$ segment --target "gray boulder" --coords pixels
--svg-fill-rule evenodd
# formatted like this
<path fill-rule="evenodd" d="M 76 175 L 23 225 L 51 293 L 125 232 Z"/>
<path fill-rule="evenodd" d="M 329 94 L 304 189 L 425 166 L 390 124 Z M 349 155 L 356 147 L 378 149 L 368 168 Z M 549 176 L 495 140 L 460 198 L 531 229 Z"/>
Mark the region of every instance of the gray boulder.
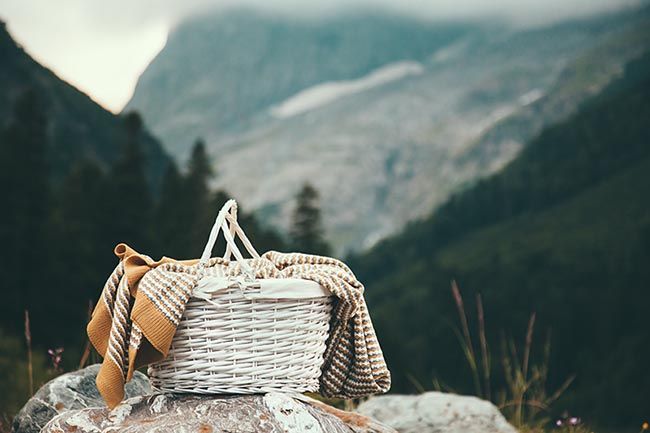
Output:
<path fill-rule="evenodd" d="M 101 407 L 105 405 L 96 387 L 95 380 L 99 370 L 99 365 L 93 365 L 74 372 L 64 374 L 50 381 L 41 387 L 36 393 L 24 406 L 14 418 L 12 429 L 13 433 L 38 433 L 53 418 L 62 413 L 73 410 L 91 407 Z M 152 390 L 147 376 L 137 371 L 133 378 L 125 387 L 126 398 L 147 394 L 151 394 Z"/>
<path fill-rule="evenodd" d="M 201 433 L 227 432 L 232 433 L 272 432 L 293 433 L 397 433 L 393 429 L 361 415 L 342 411 L 300 395 L 290 395 L 272 392 L 264 395 L 218 396 L 209 396 L 170 394 L 157 394 L 132 398 L 124 402 L 111 411 L 105 408 L 89 408 L 65 412 L 51 420 L 43 429 L 42 433 L 94 433 L 107 432 L 140 433 L 148 432 Z"/>
<path fill-rule="evenodd" d="M 475 397 L 436 392 L 429 392 L 419 395 L 391 395 L 374 397 L 363 403 L 357 409 L 358 413 L 371 417 L 387 424 L 402 433 L 517 433 L 516 429 L 508 423 L 498 409 L 491 403 Z"/>

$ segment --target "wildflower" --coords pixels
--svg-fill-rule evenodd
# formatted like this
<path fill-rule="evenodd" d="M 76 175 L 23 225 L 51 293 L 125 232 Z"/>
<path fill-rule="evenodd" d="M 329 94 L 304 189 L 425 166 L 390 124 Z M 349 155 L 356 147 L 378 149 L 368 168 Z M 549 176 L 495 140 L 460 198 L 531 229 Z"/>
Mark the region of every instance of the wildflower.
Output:
<path fill-rule="evenodd" d="M 60 364 L 62 360 L 62 354 L 64 350 L 62 347 L 58 347 L 60 348 L 52 349 L 48 349 L 48 355 L 49 353 L 51 359 L 52 365 L 55 371 L 59 371 L 60 369 Z"/>
<path fill-rule="evenodd" d="M 647 421 L 642 423 L 642 431 L 645 431 L 650 429 L 650 425 Z"/>
<path fill-rule="evenodd" d="M 555 423 L 557 427 L 561 427 L 563 424 L 563 423 L 562 419 L 557 419 Z"/>
<path fill-rule="evenodd" d="M 569 419 L 569 424 L 573 426 L 575 426 L 579 424 L 580 422 L 580 418 L 576 417 L 572 417 L 570 418 Z"/>

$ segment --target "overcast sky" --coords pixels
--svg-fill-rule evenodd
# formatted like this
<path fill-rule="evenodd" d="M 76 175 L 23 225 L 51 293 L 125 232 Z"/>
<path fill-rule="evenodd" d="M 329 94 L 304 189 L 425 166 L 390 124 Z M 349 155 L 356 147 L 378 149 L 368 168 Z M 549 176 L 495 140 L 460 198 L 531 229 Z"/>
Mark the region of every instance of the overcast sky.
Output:
<path fill-rule="evenodd" d="M 207 9 L 229 7 L 242 4 L 273 9 L 282 13 L 309 15 L 337 12 L 345 8 L 373 8 L 394 9 L 400 12 L 430 19 L 500 17 L 519 25 L 536 25 L 570 17 L 583 16 L 635 3 L 639 0 L 327 0 L 54 0 L 0 0 L 0 18 L 6 21 L 10 32 L 34 58 L 54 71 L 62 78 L 79 88 L 108 109 L 118 113 L 130 98 L 139 75 L 164 45 L 169 31 L 179 20 Z"/>

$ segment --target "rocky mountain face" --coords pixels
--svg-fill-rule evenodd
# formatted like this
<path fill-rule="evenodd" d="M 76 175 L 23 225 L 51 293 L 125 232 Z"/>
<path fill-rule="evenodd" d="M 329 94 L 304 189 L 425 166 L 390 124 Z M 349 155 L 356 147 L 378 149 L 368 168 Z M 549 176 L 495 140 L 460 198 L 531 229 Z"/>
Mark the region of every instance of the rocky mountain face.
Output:
<path fill-rule="evenodd" d="M 320 189 L 328 237 L 340 251 L 365 248 L 403 227 L 406 222 L 427 214 L 453 192 L 497 170 L 517 155 L 523 144 L 548 124 L 564 118 L 621 72 L 621 65 L 647 47 L 648 11 L 642 9 L 530 29 L 513 29 L 496 22 L 470 23 L 435 23 L 378 14 L 363 14 L 298 20 L 246 11 L 221 12 L 185 22 L 172 32 L 166 46 L 143 74 L 128 108 L 141 110 L 154 132 L 162 137 L 168 151 L 178 159 L 186 159 L 191 142 L 199 135 L 206 140 L 218 174 L 216 185 L 227 189 L 271 223 L 286 228 L 294 194 L 306 180 Z"/>
<path fill-rule="evenodd" d="M 105 168 L 119 156 L 121 144 L 126 140 L 125 128 L 121 119 L 103 108 L 83 93 L 59 78 L 51 71 L 35 61 L 14 41 L 8 32 L 4 23 L 0 22 L 0 105 L 0 128 L 4 128 L 11 120 L 15 102 L 26 90 L 34 93 L 39 103 L 43 105 L 47 121 L 49 153 L 48 160 L 54 180 L 60 180 L 76 162 L 84 158 L 93 160 Z M 154 188 L 158 186 L 165 168 L 170 160 L 158 140 L 145 131 L 141 139 L 143 153 L 146 160 L 147 174 Z"/>

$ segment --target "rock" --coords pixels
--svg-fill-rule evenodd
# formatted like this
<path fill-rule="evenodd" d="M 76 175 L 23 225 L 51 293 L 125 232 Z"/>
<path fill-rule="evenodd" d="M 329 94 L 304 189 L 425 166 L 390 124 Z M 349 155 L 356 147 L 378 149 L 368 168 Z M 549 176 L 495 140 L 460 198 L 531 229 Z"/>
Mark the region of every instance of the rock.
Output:
<path fill-rule="evenodd" d="M 39 433 L 42 427 L 57 415 L 72 410 L 93 407 L 103 407 L 105 404 L 96 388 L 95 379 L 99 369 L 99 365 L 93 365 L 83 369 L 62 375 L 50 381 L 41 387 L 19 412 L 14 419 L 12 431 L 16 433 Z M 140 372 L 136 372 L 133 378 L 126 386 L 126 398 L 152 393 L 148 377 Z"/>
<path fill-rule="evenodd" d="M 262 395 L 222 396 L 204 396 L 185 394 L 158 394 L 136 397 L 125 401 L 111 411 L 106 408 L 88 408 L 64 412 L 53 419 L 43 428 L 42 433 L 62 433 L 66 432 L 85 433 L 116 432 L 129 433 L 151 432 L 200 433 L 228 432 L 233 433 L 253 432 L 314 433 L 342 432 L 351 433 L 397 433 L 393 429 L 362 415 L 341 411 L 303 396 L 272 393 Z"/>
<path fill-rule="evenodd" d="M 357 412 L 376 419 L 389 425 L 401 433 L 514 433 L 518 432 L 505 419 L 498 409 L 491 403 L 472 396 L 463 396 L 438 392 L 428 392 L 417 396 L 399 395 L 391 395 L 374 397 L 363 403 L 357 408 Z"/>

